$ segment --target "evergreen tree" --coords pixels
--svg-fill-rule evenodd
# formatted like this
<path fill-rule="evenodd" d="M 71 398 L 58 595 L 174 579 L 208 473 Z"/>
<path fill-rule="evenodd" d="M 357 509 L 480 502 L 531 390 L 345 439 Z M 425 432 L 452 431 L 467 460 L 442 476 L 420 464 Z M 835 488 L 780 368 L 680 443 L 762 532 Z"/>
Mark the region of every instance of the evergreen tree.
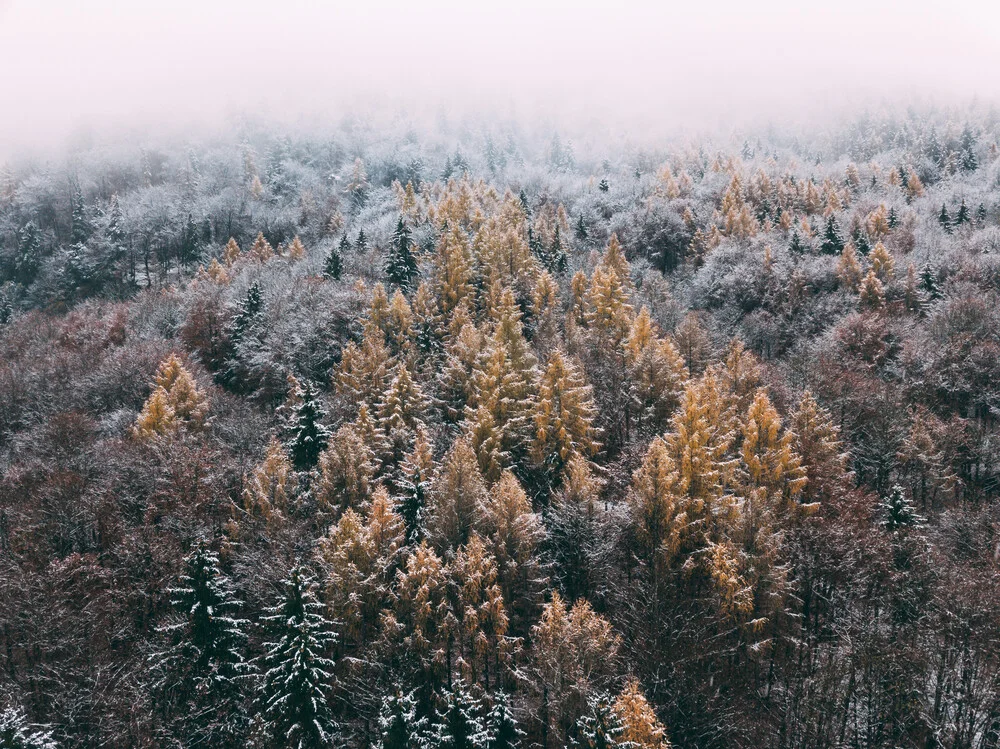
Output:
<path fill-rule="evenodd" d="M 522 188 L 519 192 L 519 202 L 520 202 L 526 219 L 530 219 L 532 214 L 530 206 L 527 195 Z"/>
<path fill-rule="evenodd" d="M 881 499 L 881 524 L 889 531 L 893 532 L 903 528 L 918 527 L 924 524 L 924 518 L 917 513 L 912 501 L 906 496 L 903 489 L 896 483 L 891 489 L 889 494 Z"/>
<path fill-rule="evenodd" d="M 889 229 L 894 229 L 898 224 L 898 215 L 894 207 L 890 207 L 887 218 L 887 224 Z"/>
<path fill-rule="evenodd" d="M 388 280 L 402 289 L 406 290 L 410 288 L 418 272 L 417 262 L 412 250 L 413 246 L 410 229 L 400 216 L 394 232 L 390 249 L 386 259 L 385 271 Z"/>
<path fill-rule="evenodd" d="M 566 271 L 568 260 L 567 254 L 562 245 L 560 234 L 560 227 L 556 225 L 552 242 L 548 250 L 545 255 L 543 264 L 548 271 L 554 274 L 560 274 Z"/>
<path fill-rule="evenodd" d="M 362 254 L 366 252 L 368 247 L 368 241 L 363 229 L 360 229 L 356 240 L 354 246 L 358 254 Z"/>
<path fill-rule="evenodd" d="M 984 204 L 980 203 L 977 209 L 976 214 L 976 222 L 981 226 L 985 225 L 987 217 L 987 210 Z"/>
<path fill-rule="evenodd" d="M 302 567 L 294 567 L 285 580 L 283 598 L 274 606 L 266 610 L 264 622 L 272 638 L 265 643 L 266 653 L 262 656 L 263 674 L 258 690 L 257 702 L 261 733 L 266 745 L 278 749 L 326 749 L 330 744 L 335 725 L 328 699 L 328 693 L 333 681 L 334 662 L 325 655 L 337 640 L 324 614 L 325 606 L 317 599 L 315 582 Z"/>
<path fill-rule="evenodd" d="M 426 503 L 434 472 L 434 465 L 432 449 L 423 426 L 418 426 L 413 450 L 401 464 L 401 477 L 397 482 L 399 493 L 399 511 L 406 525 L 406 543 L 413 543 L 421 539 Z"/>
<path fill-rule="evenodd" d="M 804 254 L 806 247 L 802 241 L 798 231 L 794 231 L 791 240 L 789 247 L 789 251 L 794 255 L 800 255 Z"/>
<path fill-rule="evenodd" d="M 443 712 L 438 713 L 438 719 L 432 730 L 430 742 L 436 749 L 488 749 L 488 739 L 482 723 L 480 701 L 472 696 L 461 680 L 453 690 L 445 695 L 445 706 Z"/>
<path fill-rule="evenodd" d="M 299 401 L 292 416 L 292 435 L 287 445 L 295 470 L 304 471 L 309 470 L 316 465 L 320 455 L 326 447 L 329 439 L 329 430 L 321 423 L 325 414 L 310 383 L 306 382 L 300 389 L 298 394 Z"/>
<path fill-rule="evenodd" d="M 0 713 L 0 748 L 5 749 L 57 749 L 57 744 L 52 738 L 50 731 L 41 730 L 29 724 L 23 711 L 13 707 L 6 707 Z"/>
<path fill-rule="evenodd" d="M 493 703 L 485 719 L 485 724 L 487 739 L 486 745 L 488 749 L 519 749 L 525 733 L 519 726 L 510 709 L 506 692 L 498 691 L 493 694 Z"/>
<path fill-rule="evenodd" d="M 959 225 L 972 222 L 969 210 L 963 197 L 958 213 L 956 215 L 954 222 L 956 226 Z"/>
<path fill-rule="evenodd" d="M 589 700 L 589 711 L 579 719 L 573 745 L 582 749 L 614 749 L 631 747 L 625 738 L 626 727 L 618 713 L 614 710 L 614 706 L 610 696 L 605 693 L 600 693 Z"/>
<path fill-rule="evenodd" d="M 413 693 L 404 693 L 398 689 L 384 698 L 378 720 L 379 738 L 375 745 L 375 749 L 422 749 L 426 748 L 427 718 L 418 718 L 416 700 Z"/>
<path fill-rule="evenodd" d="M 93 228 L 88 217 L 82 191 L 78 182 L 74 181 L 72 197 L 72 242 L 75 244 L 85 244 L 90 238 Z"/>
<path fill-rule="evenodd" d="M 945 231 L 945 232 L 950 234 L 952 231 L 952 221 L 946 206 L 946 204 L 942 203 L 942 207 L 938 219 L 939 223 Z"/>
<path fill-rule="evenodd" d="M 598 187 L 601 192 L 606 193 L 609 191 L 609 184 L 607 178 L 602 178 L 599 183 Z"/>
<path fill-rule="evenodd" d="M 39 252 L 41 242 L 38 229 L 34 221 L 28 221 L 18 233 L 17 253 L 13 265 L 13 279 L 26 286 L 34 281 L 41 263 Z"/>
<path fill-rule="evenodd" d="M 821 250 L 824 254 L 835 255 L 839 255 L 843 250 L 845 244 L 835 217 L 830 214 L 826 224 L 821 245 Z"/>
<path fill-rule="evenodd" d="M 583 214 L 580 214 L 576 227 L 576 236 L 578 240 L 583 241 L 589 237 L 589 232 L 585 223 Z"/>
<path fill-rule="evenodd" d="M 237 616 L 241 604 L 236 598 L 229 580 L 220 572 L 218 556 L 201 541 L 184 560 L 184 569 L 175 587 L 169 589 L 174 618 L 159 630 L 168 640 L 168 648 L 154 657 L 158 678 L 159 705 L 165 716 L 167 735 L 185 747 L 236 747 L 241 743 L 249 721 L 242 707 L 243 683 L 251 671 L 242 654 L 247 642 L 248 621 Z"/>
<path fill-rule="evenodd" d="M 324 265 L 323 274 L 325 278 L 338 281 L 341 277 L 343 269 L 342 240 L 341 247 L 335 246 L 331 246 L 330 250 L 325 260 Z"/>
<path fill-rule="evenodd" d="M 922 269 L 920 275 L 920 287 L 928 296 L 931 301 L 935 301 L 941 298 L 943 295 L 940 289 L 936 274 L 930 264 L 925 264 Z"/>

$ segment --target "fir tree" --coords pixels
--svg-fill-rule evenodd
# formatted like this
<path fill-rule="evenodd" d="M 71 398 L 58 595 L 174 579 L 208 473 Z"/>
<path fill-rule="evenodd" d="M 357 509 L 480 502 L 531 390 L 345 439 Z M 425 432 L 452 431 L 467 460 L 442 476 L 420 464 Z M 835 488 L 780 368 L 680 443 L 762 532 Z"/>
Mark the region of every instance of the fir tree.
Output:
<path fill-rule="evenodd" d="M 248 621 L 237 616 L 242 605 L 236 598 L 229 581 L 219 569 L 219 558 L 200 541 L 184 562 L 185 566 L 176 586 L 168 590 L 175 617 L 159 630 L 168 640 L 168 648 L 154 657 L 162 709 L 166 717 L 168 735 L 185 746 L 237 746 L 246 730 L 248 719 L 242 707 L 243 684 L 251 669 L 244 660 L 243 651 L 246 646 Z"/>
<path fill-rule="evenodd" d="M 493 694 L 493 703 L 485 719 L 485 726 L 487 738 L 486 749 L 519 749 L 525 733 L 519 726 L 510 709 L 506 692 L 498 691 Z"/>
<path fill-rule="evenodd" d="M 802 241 L 798 231 L 794 231 L 791 240 L 789 247 L 789 251 L 794 255 L 800 255 L 804 254 L 806 248 Z"/>
<path fill-rule="evenodd" d="M 624 737 L 626 728 L 618 713 L 614 710 L 614 706 L 610 696 L 605 693 L 601 693 L 590 699 L 588 713 L 581 717 L 577 724 L 577 734 L 574 738 L 573 745 L 582 749 L 624 749 L 630 746 Z"/>
<path fill-rule="evenodd" d="M 589 232 L 585 223 L 583 214 L 581 214 L 578 219 L 575 231 L 576 231 L 576 236 L 578 240 L 583 241 L 589 237 Z"/>
<path fill-rule="evenodd" d="M 954 221 L 956 226 L 971 222 L 971 218 L 969 210 L 964 199 L 963 199 L 960 205 L 960 207 Z"/>
<path fill-rule="evenodd" d="M 293 464 L 298 471 L 307 471 L 315 466 L 329 439 L 329 430 L 322 423 L 325 414 L 310 383 L 306 382 L 298 392 L 299 401 L 292 416 L 292 435 L 287 445 Z"/>
<path fill-rule="evenodd" d="M 479 700 L 473 697 L 462 682 L 458 682 L 454 690 L 446 694 L 444 711 L 438 714 L 438 720 L 431 732 L 431 744 L 437 749 L 487 749 L 488 743 L 480 715 L 481 707 Z"/>
<path fill-rule="evenodd" d="M 609 191 L 609 184 L 607 178 L 602 178 L 599 183 L 598 187 L 601 192 L 606 193 Z"/>
<path fill-rule="evenodd" d="M 881 523 L 888 531 L 893 532 L 903 528 L 918 527 L 924 524 L 924 518 L 917 514 L 916 509 L 911 500 L 907 498 L 902 488 L 897 484 L 891 488 L 889 495 L 883 497 L 880 504 L 881 516 Z"/>
<path fill-rule="evenodd" d="M 406 525 L 406 543 L 413 543 L 421 539 L 425 508 L 434 470 L 432 449 L 423 426 L 418 426 L 414 447 L 411 453 L 406 457 L 401 466 L 401 476 L 397 483 L 399 494 L 399 511 Z"/>
<path fill-rule="evenodd" d="M 330 250 L 325 260 L 323 272 L 324 277 L 331 280 L 340 280 L 343 268 L 342 241 L 341 247 L 331 246 Z"/>
<path fill-rule="evenodd" d="M 895 208 L 891 207 L 889 210 L 887 218 L 887 224 L 889 229 L 894 229 L 898 224 L 898 215 Z"/>
<path fill-rule="evenodd" d="M 393 236 L 391 246 L 386 258 L 385 270 L 388 281 L 405 290 L 410 288 L 418 272 L 417 262 L 412 250 L 413 246 L 410 229 L 400 216 Z"/>
<path fill-rule="evenodd" d="M 821 245 L 821 251 L 825 254 L 834 255 L 838 255 L 842 252 L 845 243 L 843 239 L 835 217 L 832 214 L 827 220 Z"/>
<path fill-rule="evenodd" d="M 29 724 L 23 711 L 14 707 L 6 707 L 0 713 L 0 748 L 5 749 L 57 749 L 57 744 L 52 738 L 50 731 L 42 730 Z"/>
<path fill-rule="evenodd" d="M 384 698 L 378 720 L 379 738 L 375 745 L 375 749 L 422 749 L 426 748 L 427 719 L 418 717 L 416 700 L 413 693 L 404 693 L 398 689 Z"/>
<path fill-rule="evenodd" d="M 985 225 L 987 217 L 987 210 L 984 204 L 980 203 L 977 209 L 976 214 L 976 222 L 981 226 Z"/>
<path fill-rule="evenodd" d="M 90 238 L 93 228 L 88 217 L 82 191 L 78 182 L 74 181 L 72 197 L 72 242 L 75 244 L 85 244 Z"/>
<path fill-rule="evenodd" d="M 939 223 L 945 231 L 945 232 L 950 234 L 952 231 L 952 221 L 946 206 L 947 205 L 943 203 L 938 219 Z"/>
<path fill-rule="evenodd" d="M 532 214 L 530 206 L 527 195 L 523 189 L 521 189 L 518 196 L 526 219 L 530 219 Z"/>
<path fill-rule="evenodd" d="M 327 695 L 333 681 L 334 662 L 325 655 L 337 640 L 324 614 L 325 606 L 317 599 L 315 582 L 302 567 L 293 567 L 283 584 L 284 594 L 278 604 L 266 610 L 264 621 L 272 639 L 265 643 L 266 652 L 262 658 L 263 672 L 257 698 L 261 733 L 268 746 L 278 749 L 324 749 L 329 746 L 335 726 Z"/>
<path fill-rule="evenodd" d="M 360 229 L 356 240 L 354 246 L 358 254 L 362 254 L 367 251 L 368 245 L 368 241 L 363 229 Z"/>
<path fill-rule="evenodd" d="M 556 225 L 552 242 L 548 250 L 545 254 L 543 264 L 548 271 L 554 274 L 560 274 L 566 271 L 568 263 L 568 258 L 566 252 L 563 247 L 560 235 L 560 227 Z"/>

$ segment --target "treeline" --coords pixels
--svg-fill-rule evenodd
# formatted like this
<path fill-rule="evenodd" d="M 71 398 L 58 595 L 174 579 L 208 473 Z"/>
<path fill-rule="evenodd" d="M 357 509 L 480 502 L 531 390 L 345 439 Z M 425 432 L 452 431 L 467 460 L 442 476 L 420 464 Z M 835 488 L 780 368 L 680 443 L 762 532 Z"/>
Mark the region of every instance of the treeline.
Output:
<path fill-rule="evenodd" d="M 996 641 L 999 348 L 995 119 L 971 110 L 954 121 L 936 113 L 860 120 L 824 142 L 776 135 L 667 151 L 580 154 L 563 138 L 540 144 L 516 130 L 441 138 L 386 131 L 379 142 L 347 126 L 323 140 L 250 133 L 238 144 L 84 152 L 65 168 L 11 167 L 3 178 L 0 217 L 3 326 L 0 330 L 0 696 L 0 740 L 12 746 L 587 747 L 996 747 L 1000 741 L 1000 665 Z"/>

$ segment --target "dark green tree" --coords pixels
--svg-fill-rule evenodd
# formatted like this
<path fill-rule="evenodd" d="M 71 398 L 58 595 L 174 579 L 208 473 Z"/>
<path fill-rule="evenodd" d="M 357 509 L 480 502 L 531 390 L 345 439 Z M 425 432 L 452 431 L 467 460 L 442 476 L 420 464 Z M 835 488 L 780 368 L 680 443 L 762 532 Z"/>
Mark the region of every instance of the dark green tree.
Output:
<path fill-rule="evenodd" d="M 883 497 L 881 501 L 881 523 L 888 531 L 895 531 L 901 528 L 916 527 L 923 525 L 924 519 L 918 514 L 911 500 L 907 498 L 902 488 L 897 483 L 892 488 L 887 496 Z"/>
<path fill-rule="evenodd" d="M 956 215 L 954 222 L 956 226 L 962 224 L 971 223 L 971 215 L 964 199 L 963 199 L 960 205 L 960 207 Z"/>
<path fill-rule="evenodd" d="M 613 700 L 605 693 L 601 693 L 590 700 L 588 713 L 581 717 L 578 721 L 576 735 L 573 742 L 575 746 L 584 749 L 615 749 L 627 747 L 629 743 L 624 740 L 625 727 L 618 715 L 613 709 Z"/>
<path fill-rule="evenodd" d="M 428 720 L 418 717 L 416 699 L 412 693 L 405 693 L 398 689 L 383 700 L 378 722 L 380 737 L 374 749 L 424 749 L 426 745 Z"/>
<path fill-rule="evenodd" d="M 802 255 L 805 251 L 806 247 L 802 241 L 798 231 L 794 231 L 791 240 L 789 247 L 789 251 L 793 254 L 798 255 Z"/>
<path fill-rule="evenodd" d="M 583 215 L 581 214 L 578 219 L 575 231 L 576 231 L 576 236 L 578 240 L 583 241 L 587 239 L 589 234 Z"/>
<path fill-rule="evenodd" d="M 332 245 L 324 263 L 323 276 L 328 279 L 335 280 L 340 280 L 342 273 L 343 260 L 341 248 Z"/>
<path fill-rule="evenodd" d="M 0 711 L 0 749 L 57 749 L 57 745 L 51 736 L 51 732 L 44 730 L 40 730 L 29 723 L 23 711 L 13 707 L 8 707 Z"/>
<path fill-rule="evenodd" d="M 940 224 L 947 233 L 952 233 L 952 220 L 945 204 L 943 203 L 938 219 Z"/>
<path fill-rule="evenodd" d="M 821 250 L 824 254 L 833 255 L 839 255 L 843 250 L 845 244 L 835 217 L 832 214 L 827 220 L 823 235 L 821 246 Z"/>
<path fill-rule="evenodd" d="M 243 706 L 246 682 L 252 671 L 244 658 L 249 622 L 238 616 L 242 604 L 236 597 L 229 579 L 219 570 L 219 557 L 200 541 L 184 561 L 184 568 L 175 586 L 169 590 L 173 617 L 158 631 L 166 637 L 166 649 L 154 655 L 153 665 L 156 675 L 157 705 L 164 718 L 163 741 L 190 747 L 236 747 L 242 744 L 250 721 Z"/>
<path fill-rule="evenodd" d="M 920 287 L 928 296 L 931 301 L 935 301 L 939 299 L 943 296 L 939 286 L 936 274 L 930 264 L 925 264 L 921 270 L 920 277 Z"/>
<path fill-rule="evenodd" d="M 334 662 L 327 656 L 336 641 L 331 622 L 324 616 L 325 606 L 317 598 L 317 585 L 304 568 L 296 566 L 289 573 L 283 584 L 284 590 L 280 601 L 265 612 L 264 623 L 272 639 L 265 643 L 266 653 L 262 658 L 263 674 L 257 696 L 260 734 L 266 746 L 276 749 L 326 749 L 330 746 L 336 727 L 328 696 L 334 680 Z"/>
<path fill-rule="evenodd" d="M 307 381 L 297 391 L 298 401 L 291 416 L 291 437 L 287 444 L 288 450 L 295 468 L 300 471 L 307 471 L 315 466 L 320 455 L 327 445 L 330 435 L 328 428 L 322 422 L 325 413 L 321 407 L 312 385 Z"/>
<path fill-rule="evenodd" d="M 438 716 L 438 720 L 432 729 L 430 743 L 433 747 L 443 749 L 487 749 L 487 736 L 480 716 L 481 706 L 480 701 L 473 697 L 462 682 L 458 682 L 453 691 L 445 694 L 445 708 Z"/>
<path fill-rule="evenodd" d="M 385 263 L 385 271 L 388 280 L 405 291 L 411 287 L 414 279 L 418 273 L 417 259 L 411 250 L 413 246 L 410 229 L 400 216 L 393 235 L 392 242 Z"/>
<path fill-rule="evenodd" d="M 368 241 L 363 229 L 363 228 L 359 230 L 357 239 L 354 246 L 358 253 L 361 254 L 367 251 L 368 247 Z"/>
<path fill-rule="evenodd" d="M 520 729 L 516 720 L 510 710 L 507 695 L 502 691 L 498 691 L 493 694 L 493 704 L 485 719 L 488 749 L 519 749 L 525 732 Z"/>

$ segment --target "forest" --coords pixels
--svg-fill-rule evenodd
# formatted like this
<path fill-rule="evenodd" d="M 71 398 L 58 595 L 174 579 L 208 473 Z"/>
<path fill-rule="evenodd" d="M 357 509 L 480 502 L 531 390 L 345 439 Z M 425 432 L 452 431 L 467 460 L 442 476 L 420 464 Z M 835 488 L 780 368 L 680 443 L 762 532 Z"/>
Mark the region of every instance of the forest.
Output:
<path fill-rule="evenodd" d="M 1000 733 L 1000 112 L 974 103 L 964 106 L 874 110 L 809 130 L 776 126 L 646 145 L 522 122 L 444 117 L 432 126 L 348 115 L 308 129 L 242 119 L 224 134 L 79 140 L 65 154 L 12 159 L 0 173 L 0 748 L 31 748 L 670 749 L 874 747 L 998 749 Z"/>

